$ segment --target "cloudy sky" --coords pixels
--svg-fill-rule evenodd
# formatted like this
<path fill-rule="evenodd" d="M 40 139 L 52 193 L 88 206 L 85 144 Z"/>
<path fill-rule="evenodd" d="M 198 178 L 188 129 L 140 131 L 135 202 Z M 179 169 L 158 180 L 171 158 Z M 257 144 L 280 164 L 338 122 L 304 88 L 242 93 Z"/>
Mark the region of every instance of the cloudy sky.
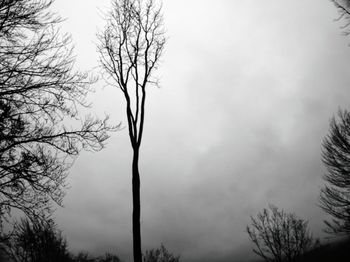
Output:
<path fill-rule="evenodd" d="M 162 242 L 170 251 L 181 255 L 183 261 L 247 261 L 255 258 L 244 227 L 250 222 L 250 217 L 271 203 L 308 220 L 314 235 L 322 237 L 323 220 L 327 217 L 318 206 L 319 191 L 322 186 L 322 176 L 325 171 L 320 160 L 321 143 L 328 130 L 329 119 L 338 109 L 349 105 L 350 96 L 350 38 L 342 35 L 341 23 L 333 20 L 339 16 L 331 1 L 309 0 L 288 1 L 274 0 L 215 0 L 163 0 L 163 10 L 168 40 L 158 73 L 161 81 L 161 88 L 149 88 L 144 137 L 141 151 L 142 237 L 144 249 L 158 247 Z M 82 153 L 71 170 L 68 180 L 70 187 L 64 202 L 66 207 L 56 209 L 57 220 L 73 251 L 84 250 L 97 254 L 107 251 L 117 253 L 125 261 L 131 261 L 132 247 L 131 216 L 131 151 L 126 128 L 112 135 L 105 150 L 98 153 Z M 56 0 L 54 8 L 65 20 L 61 30 L 71 33 L 74 42 L 78 68 L 83 70 L 96 69 L 98 57 L 96 50 L 96 32 L 104 27 L 103 14 L 110 6 L 110 0 Z M 109 114 L 113 123 L 121 122 L 126 126 L 123 94 L 115 87 L 106 87 L 102 80 L 95 84 L 96 92 L 89 97 L 94 104 L 92 111 L 98 115 Z"/>

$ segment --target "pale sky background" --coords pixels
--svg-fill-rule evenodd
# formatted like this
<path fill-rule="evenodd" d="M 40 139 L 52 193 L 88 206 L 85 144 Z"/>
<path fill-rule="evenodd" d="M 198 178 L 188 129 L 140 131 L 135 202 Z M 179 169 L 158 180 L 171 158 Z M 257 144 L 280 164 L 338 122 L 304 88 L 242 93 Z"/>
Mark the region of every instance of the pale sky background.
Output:
<path fill-rule="evenodd" d="M 250 217 L 271 203 L 308 220 L 313 234 L 322 238 L 323 221 L 327 217 L 317 205 L 324 171 L 320 158 L 322 140 L 327 133 L 330 117 L 341 107 L 347 108 L 350 101 L 350 38 L 342 35 L 341 23 L 333 20 L 339 16 L 331 2 L 326 0 L 243 0 L 163 0 L 163 8 L 168 40 L 159 71 L 161 88 L 149 88 L 144 137 L 141 153 L 142 235 L 143 249 L 158 247 L 162 243 L 175 254 L 181 254 L 181 261 L 248 261 L 255 258 L 244 227 L 250 223 Z M 98 153 L 83 152 L 71 170 L 68 180 L 70 188 L 64 201 L 65 208 L 58 208 L 56 213 L 57 221 L 73 251 L 85 250 L 97 255 L 107 251 L 116 253 L 126 262 L 132 260 L 131 203 L 131 151 L 126 128 L 113 134 L 105 149 Z M 53 8 L 66 19 L 61 28 L 72 35 L 79 69 L 85 70 L 97 67 L 96 32 L 104 26 L 103 14 L 110 6 L 110 0 L 57 0 Z M 103 80 L 95 84 L 96 92 L 89 97 L 94 104 L 92 111 L 98 115 L 109 114 L 113 123 L 122 122 L 126 127 L 124 103 L 121 91 L 112 87 L 105 87 Z"/>

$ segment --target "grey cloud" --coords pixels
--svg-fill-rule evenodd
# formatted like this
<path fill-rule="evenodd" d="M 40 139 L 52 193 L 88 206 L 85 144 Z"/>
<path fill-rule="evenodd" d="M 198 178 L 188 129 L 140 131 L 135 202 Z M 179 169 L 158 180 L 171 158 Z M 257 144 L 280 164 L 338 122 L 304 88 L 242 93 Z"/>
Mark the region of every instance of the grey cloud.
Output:
<path fill-rule="evenodd" d="M 286 1 L 270 0 L 262 2 L 252 1 L 164 1 L 165 19 L 169 36 L 168 44 L 160 71 L 162 89 L 150 89 L 141 159 L 142 207 L 142 226 L 144 249 L 155 247 L 162 242 L 171 250 L 182 255 L 184 261 L 228 261 L 234 258 L 243 261 L 254 259 L 245 229 L 251 215 L 255 214 L 269 203 L 273 203 L 310 221 L 311 228 L 316 235 L 321 235 L 322 221 L 326 216 L 317 205 L 324 170 L 320 159 L 321 141 L 327 132 L 329 119 L 339 106 L 346 107 L 349 103 L 349 73 L 350 49 L 347 44 L 350 40 L 341 35 L 340 26 L 332 21 L 338 13 L 330 3 L 316 1 Z M 95 252 L 116 251 L 127 261 L 131 260 L 131 207 L 130 148 L 126 129 L 113 135 L 105 150 L 97 154 L 84 153 L 76 162 L 69 177 L 70 189 L 65 200 L 65 209 L 57 209 L 57 219 L 73 250 L 85 249 Z M 95 112 L 108 112 L 116 123 L 124 119 L 124 104 L 119 90 L 107 87 L 93 95 Z M 73 36 L 77 44 L 78 57 L 82 55 L 87 67 L 95 67 L 94 56 L 85 56 L 96 51 L 90 40 L 92 29 L 81 30 L 75 23 Z M 87 14 L 93 15 L 95 6 L 106 6 L 109 2 L 86 1 Z M 73 23 L 68 7 L 60 6 L 59 10 L 68 17 L 67 27 Z M 78 16 L 83 20 L 88 18 L 81 12 Z M 89 22 L 101 20 L 94 16 Z M 95 88 L 103 87 L 100 81 Z"/>

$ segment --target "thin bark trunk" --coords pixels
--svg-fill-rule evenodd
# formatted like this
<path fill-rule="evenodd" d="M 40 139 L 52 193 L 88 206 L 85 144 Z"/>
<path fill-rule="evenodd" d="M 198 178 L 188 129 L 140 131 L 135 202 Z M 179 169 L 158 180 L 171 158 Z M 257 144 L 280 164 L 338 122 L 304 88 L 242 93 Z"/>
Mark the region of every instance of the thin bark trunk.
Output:
<path fill-rule="evenodd" d="M 139 156 L 139 148 L 136 146 L 133 150 L 132 174 L 132 185 L 133 207 L 133 216 L 132 220 L 133 234 L 133 250 L 134 262 L 142 262 L 141 240 L 140 219 L 140 178 L 138 166 Z"/>

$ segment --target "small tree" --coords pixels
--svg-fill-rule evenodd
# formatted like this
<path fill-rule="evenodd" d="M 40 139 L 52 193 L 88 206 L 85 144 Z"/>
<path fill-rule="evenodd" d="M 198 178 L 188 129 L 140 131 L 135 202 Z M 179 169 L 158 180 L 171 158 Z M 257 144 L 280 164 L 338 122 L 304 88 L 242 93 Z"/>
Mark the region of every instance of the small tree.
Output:
<path fill-rule="evenodd" d="M 107 19 L 108 24 L 104 30 L 99 36 L 100 44 L 98 48 L 100 55 L 100 63 L 106 74 L 106 79 L 109 84 L 119 87 L 125 97 L 126 105 L 126 113 L 128 124 L 129 135 L 133 152 L 132 163 L 132 185 L 133 207 L 132 229 L 133 231 L 133 253 L 135 262 L 142 262 L 141 238 L 140 217 L 141 213 L 140 192 L 139 155 L 143 132 L 145 116 L 145 111 L 146 95 L 148 86 L 156 83 L 153 74 L 158 65 L 165 43 L 161 7 L 157 6 L 154 0 L 113 0 L 113 8 Z"/>
<path fill-rule="evenodd" d="M 329 133 L 323 141 L 322 150 L 322 159 L 327 169 L 327 172 L 324 177 L 326 184 L 322 190 L 320 198 L 321 206 L 325 211 L 333 217 L 333 221 L 325 221 L 327 226 L 327 232 L 338 234 L 338 233 L 350 235 L 350 113 L 345 110 L 339 110 L 338 114 L 338 118 L 333 117 L 331 120 Z"/>
<path fill-rule="evenodd" d="M 146 251 L 144 256 L 143 257 L 143 262 L 179 262 L 180 257 L 179 256 L 175 256 L 168 251 L 164 246 L 163 243 L 160 248 L 148 250 Z"/>
<path fill-rule="evenodd" d="M 262 257 L 265 261 L 272 262 L 276 261 L 279 262 L 285 261 L 289 262 L 296 261 L 302 256 L 304 252 L 310 249 L 315 243 L 311 234 L 308 229 L 307 223 L 308 222 L 298 218 L 293 213 L 287 213 L 270 204 L 269 209 L 263 209 L 263 211 L 258 213 L 257 218 L 251 217 L 252 225 L 246 228 L 248 234 L 255 247 L 253 250 L 256 254 Z"/>

